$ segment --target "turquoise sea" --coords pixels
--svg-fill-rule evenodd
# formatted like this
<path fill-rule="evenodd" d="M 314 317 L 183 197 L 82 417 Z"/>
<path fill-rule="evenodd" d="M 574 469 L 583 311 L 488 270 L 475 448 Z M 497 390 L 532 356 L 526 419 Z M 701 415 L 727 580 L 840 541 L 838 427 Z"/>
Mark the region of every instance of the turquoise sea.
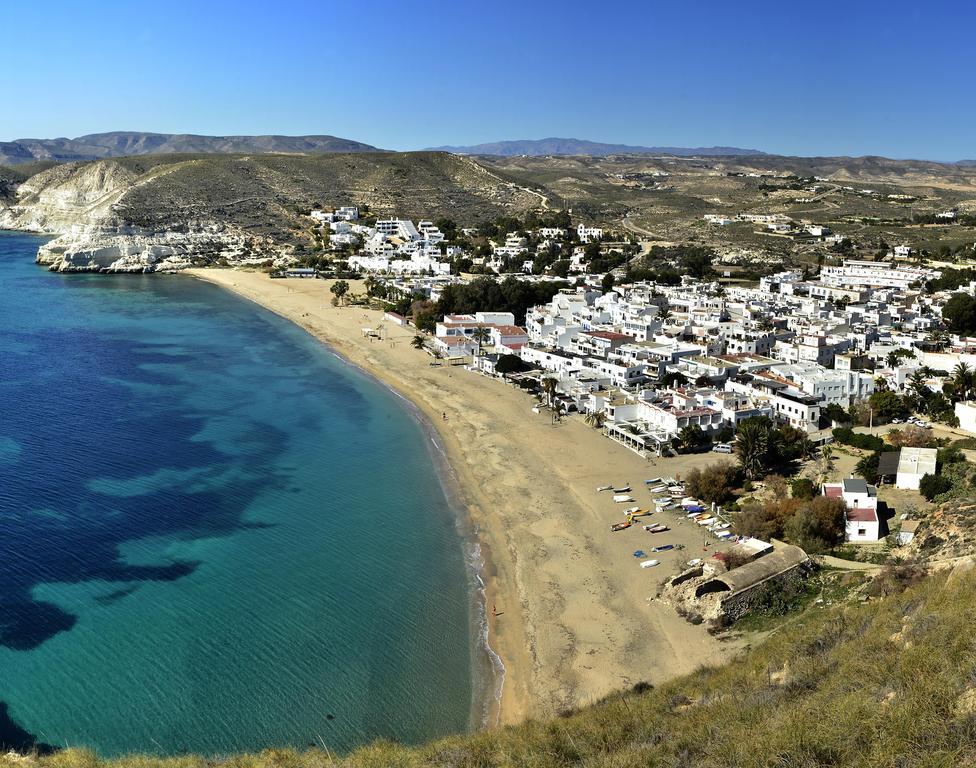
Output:
<path fill-rule="evenodd" d="M 468 728 L 481 717 L 488 665 L 478 641 L 480 613 L 475 577 L 427 432 L 401 399 L 286 321 L 218 288 L 186 276 L 59 275 L 33 264 L 40 238 L 0 232 L 0 742 L 9 746 L 90 746 L 106 756 L 132 752 L 217 754 L 275 746 L 321 744 L 340 751 L 381 737 L 411 743 Z"/>

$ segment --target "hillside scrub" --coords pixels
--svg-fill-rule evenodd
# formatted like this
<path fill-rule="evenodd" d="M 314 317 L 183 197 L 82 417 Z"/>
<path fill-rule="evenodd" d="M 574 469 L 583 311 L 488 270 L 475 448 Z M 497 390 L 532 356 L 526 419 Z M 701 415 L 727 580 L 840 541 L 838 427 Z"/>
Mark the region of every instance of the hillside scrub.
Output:
<path fill-rule="evenodd" d="M 0 758 L 0 768 L 200 768 L 222 764 L 236 768 L 354 768 L 432 766 L 534 766 L 541 768 L 578 766 L 722 768 L 752 768 L 836 766 L 961 766 L 976 762 L 976 650 L 970 629 L 976 620 L 976 575 L 972 571 L 921 577 L 916 568 L 909 573 L 887 571 L 876 593 L 891 595 L 862 604 L 843 604 L 825 609 L 816 606 L 729 665 L 702 670 L 656 688 L 643 684 L 558 718 L 442 739 L 415 748 L 381 741 L 341 757 L 323 749 L 300 751 L 278 749 L 223 759 L 130 757 L 107 761 L 77 749 L 27 759 L 10 755 Z"/>

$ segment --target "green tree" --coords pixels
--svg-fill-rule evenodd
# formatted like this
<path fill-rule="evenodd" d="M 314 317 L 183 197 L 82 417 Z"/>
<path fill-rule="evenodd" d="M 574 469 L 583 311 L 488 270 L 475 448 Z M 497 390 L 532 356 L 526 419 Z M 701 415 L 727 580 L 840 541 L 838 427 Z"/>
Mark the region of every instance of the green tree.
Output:
<path fill-rule="evenodd" d="M 930 502 L 934 500 L 936 496 L 945 493 L 951 489 L 952 485 L 951 481 L 947 478 L 940 475 L 925 474 L 921 479 L 919 487 L 920 493 Z"/>
<path fill-rule="evenodd" d="M 685 481 L 686 490 L 692 496 L 708 503 L 723 504 L 733 498 L 733 493 L 739 482 L 739 470 L 735 465 L 728 461 L 712 463 L 702 469 L 694 468 L 687 474 Z"/>
<path fill-rule="evenodd" d="M 607 272 L 602 279 L 601 286 L 604 293 L 610 292 L 613 288 L 615 284 L 615 280 L 614 276 L 612 272 Z"/>
<path fill-rule="evenodd" d="M 544 377 L 541 383 L 547 406 L 552 407 L 554 403 L 557 389 L 557 379 L 553 377 Z"/>
<path fill-rule="evenodd" d="M 970 335 L 976 332 L 976 298 L 963 293 L 956 293 L 944 305 L 942 311 L 942 318 L 952 332 L 961 335 Z"/>
<path fill-rule="evenodd" d="M 481 357 L 483 343 L 487 342 L 490 338 L 490 333 L 489 329 L 479 324 L 472 332 L 472 337 L 478 344 L 478 356 Z"/>
<path fill-rule="evenodd" d="M 585 423 L 597 429 L 601 429 L 606 419 L 606 413 L 602 411 L 592 411 L 587 413 L 584 419 Z"/>
<path fill-rule="evenodd" d="M 779 432 L 775 428 L 771 420 L 765 417 L 745 419 L 739 426 L 736 433 L 735 451 L 746 477 L 752 480 L 762 477 L 767 472 L 780 448 Z"/>
<path fill-rule="evenodd" d="M 511 354 L 505 354 L 500 357 L 496 363 L 495 368 L 496 373 L 504 374 L 522 371 L 524 366 L 523 362 L 519 356 Z"/>
<path fill-rule="evenodd" d="M 330 287 L 330 291 L 338 302 L 344 303 L 344 298 L 347 294 L 349 290 L 349 283 L 344 280 L 336 280 Z"/>
<path fill-rule="evenodd" d="M 821 496 L 805 504 L 789 519 L 784 527 L 784 536 L 791 542 L 811 553 L 818 553 L 828 551 L 843 541 L 845 533 L 846 509 L 843 500 Z"/>
<path fill-rule="evenodd" d="M 687 452 L 693 451 L 705 445 L 708 441 L 708 437 L 699 425 L 689 425 L 684 427 L 678 432 L 677 439 L 679 447 L 682 451 Z"/>
<path fill-rule="evenodd" d="M 420 350 L 424 349 L 426 344 L 426 339 L 422 334 L 417 334 L 411 339 L 411 344 L 415 349 Z"/>
<path fill-rule="evenodd" d="M 893 392 L 889 391 L 876 391 L 869 397 L 869 404 L 875 416 L 875 421 L 880 420 L 885 422 L 889 421 L 893 418 L 907 416 L 907 409 L 905 404 L 899 396 Z"/>

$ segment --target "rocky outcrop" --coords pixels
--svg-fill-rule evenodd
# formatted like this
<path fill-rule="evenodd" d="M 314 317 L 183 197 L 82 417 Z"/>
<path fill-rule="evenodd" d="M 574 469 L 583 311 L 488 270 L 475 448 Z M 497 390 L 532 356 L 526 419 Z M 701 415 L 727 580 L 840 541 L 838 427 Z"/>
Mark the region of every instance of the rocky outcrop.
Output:
<path fill-rule="evenodd" d="M 188 219 L 180 231 L 133 226 L 126 221 L 124 196 L 147 179 L 131 169 L 110 161 L 82 165 L 66 164 L 43 171 L 18 185 L 13 204 L 0 205 L 0 228 L 58 235 L 39 248 L 36 261 L 54 271 L 68 272 L 140 273 L 177 271 L 192 265 L 247 261 L 253 263 L 280 258 L 284 249 L 265 238 L 248 236 L 235 227 L 212 221 Z"/>
<path fill-rule="evenodd" d="M 40 247 L 36 260 L 54 271 L 69 272 L 142 273 L 162 271 L 175 271 L 200 263 L 232 262 L 254 257 L 246 238 L 214 226 L 205 231 L 177 233 L 151 233 L 128 229 L 113 231 L 98 230 L 74 231 L 51 240 Z"/>

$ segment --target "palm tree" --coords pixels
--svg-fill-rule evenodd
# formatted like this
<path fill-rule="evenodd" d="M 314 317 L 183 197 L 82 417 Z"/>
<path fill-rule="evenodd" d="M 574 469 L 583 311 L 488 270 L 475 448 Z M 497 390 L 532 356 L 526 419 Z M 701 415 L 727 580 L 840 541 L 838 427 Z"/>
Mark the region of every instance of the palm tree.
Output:
<path fill-rule="evenodd" d="M 689 425 L 682 428 L 678 433 L 677 437 L 681 448 L 687 451 L 695 449 L 704 443 L 705 436 L 700 426 L 696 425 Z"/>
<path fill-rule="evenodd" d="M 547 405 L 551 408 L 553 405 L 555 397 L 557 385 L 557 379 L 553 377 L 546 377 L 542 379 L 542 387 L 546 397 Z"/>
<path fill-rule="evenodd" d="M 555 423 L 560 421 L 562 416 L 566 411 L 566 406 L 562 403 L 558 401 L 553 404 L 552 409 L 552 422 Z"/>
<path fill-rule="evenodd" d="M 735 450 L 741 465 L 746 475 L 750 480 L 758 477 L 764 473 L 770 451 L 770 426 L 758 420 L 746 420 L 739 427 L 736 434 Z"/>
<path fill-rule="evenodd" d="M 603 411 L 593 411 L 586 414 L 584 421 L 588 425 L 598 429 L 602 427 L 606 419 L 606 413 Z"/>
<path fill-rule="evenodd" d="M 420 334 L 416 334 L 412 339 L 411 343 L 414 348 L 418 350 L 424 349 L 426 342 L 426 340 L 424 336 Z"/>
<path fill-rule="evenodd" d="M 951 383 L 954 390 L 960 399 L 967 400 L 973 385 L 973 372 L 966 363 L 960 362 L 953 370 Z"/>
<path fill-rule="evenodd" d="M 481 357 L 482 347 L 483 343 L 488 341 L 490 338 L 490 331 L 483 326 L 479 325 L 472 331 L 472 338 L 478 342 L 478 356 Z"/>
<path fill-rule="evenodd" d="M 950 337 L 946 331 L 940 329 L 931 332 L 927 337 L 926 341 L 931 347 L 937 351 L 942 351 L 947 347 L 950 341 Z"/>
<path fill-rule="evenodd" d="M 818 483 L 822 484 L 827 481 L 834 468 L 833 450 L 830 446 L 826 445 L 821 448 L 818 460 Z"/>

